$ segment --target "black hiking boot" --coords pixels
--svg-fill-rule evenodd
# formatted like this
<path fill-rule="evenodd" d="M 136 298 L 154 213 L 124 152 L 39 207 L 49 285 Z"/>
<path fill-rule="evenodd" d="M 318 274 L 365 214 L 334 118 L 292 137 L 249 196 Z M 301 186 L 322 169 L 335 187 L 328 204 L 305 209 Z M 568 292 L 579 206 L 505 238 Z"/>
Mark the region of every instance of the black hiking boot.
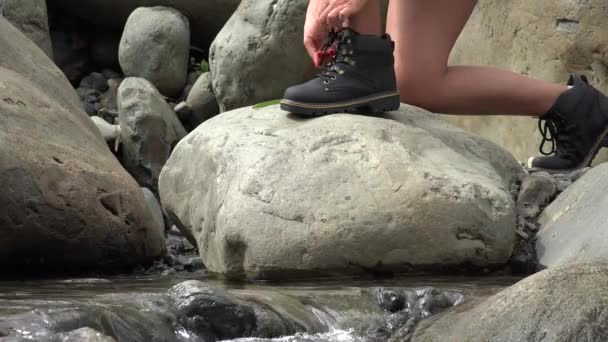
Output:
<path fill-rule="evenodd" d="M 281 108 L 292 113 L 313 116 L 344 112 L 357 112 L 375 114 L 398 109 L 400 105 L 400 98 L 396 86 L 393 51 L 395 45 L 388 35 L 379 36 L 369 35 L 361 35 L 350 29 L 344 29 L 339 32 L 331 32 L 321 54 L 330 55 L 331 59 L 326 70 L 311 81 L 287 89 L 281 102 Z"/>
<path fill-rule="evenodd" d="M 568 83 L 572 87 L 562 94 L 546 115 L 539 119 L 539 129 L 543 137 L 540 147 L 540 151 L 544 156 L 530 158 L 527 165 L 532 169 L 540 169 L 552 172 L 568 172 L 590 166 L 600 148 L 604 146 L 608 137 L 608 97 L 589 85 L 586 77 L 572 75 Z M 552 144 L 551 150 L 547 152 L 544 148 L 547 142 Z"/>

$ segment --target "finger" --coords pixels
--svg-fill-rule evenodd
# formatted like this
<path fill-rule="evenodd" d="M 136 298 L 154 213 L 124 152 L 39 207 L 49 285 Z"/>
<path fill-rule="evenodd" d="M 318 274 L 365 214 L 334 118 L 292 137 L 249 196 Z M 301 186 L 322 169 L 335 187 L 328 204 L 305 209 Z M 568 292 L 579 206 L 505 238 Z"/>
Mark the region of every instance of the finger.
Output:
<path fill-rule="evenodd" d="M 304 45 L 307 52 L 311 58 L 315 67 L 317 67 L 320 63 L 320 59 L 317 53 L 320 47 L 315 39 L 313 39 L 313 38 L 308 36 L 304 38 Z"/>
<path fill-rule="evenodd" d="M 337 31 L 341 29 L 342 25 L 342 23 L 340 17 L 340 13 L 345 9 L 342 7 L 337 7 L 328 13 L 327 18 L 327 25 Z"/>
<path fill-rule="evenodd" d="M 350 18 L 354 13 L 352 7 L 347 6 L 347 7 L 341 10 L 339 14 L 339 19 L 342 26 L 343 27 L 350 27 Z"/>

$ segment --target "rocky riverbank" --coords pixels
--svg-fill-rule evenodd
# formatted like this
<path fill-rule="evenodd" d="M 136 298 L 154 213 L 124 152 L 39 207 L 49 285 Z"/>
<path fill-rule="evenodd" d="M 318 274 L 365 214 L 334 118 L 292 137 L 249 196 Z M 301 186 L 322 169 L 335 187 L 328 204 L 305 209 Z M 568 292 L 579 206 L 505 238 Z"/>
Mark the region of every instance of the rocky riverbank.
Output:
<path fill-rule="evenodd" d="M 0 284 L 0 341 L 211 341 L 229 339 L 300 341 L 413 341 L 606 340 L 608 324 L 600 309 L 608 297 L 605 234 L 608 222 L 604 208 L 608 186 L 607 163 L 566 175 L 526 170 L 504 147 L 447 123 L 441 116 L 407 105 L 379 116 L 343 114 L 307 119 L 284 113 L 272 100 L 280 97 L 287 86 L 305 81 L 314 71 L 300 43 L 306 0 L 156 1 L 154 7 L 143 7 L 145 1 L 0 0 L 0 233 L 1 278 L 14 281 Z M 584 16 L 563 27 L 586 33 L 588 12 L 582 3 L 568 7 L 567 16 Z M 512 275 L 526 277 L 488 288 L 489 278 Z M 82 276 L 65 280 L 18 281 L 66 274 Z M 471 277 L 432 287 L 434 277 Z M 102 26 L 92 28 L 103 13 L 114 14 Z M 377 281 L 353 286 L 358 277 Z M 415 286 L 402 275 L 418 275 Z M 131 287 L 115 274 L 125 274 Z"/>

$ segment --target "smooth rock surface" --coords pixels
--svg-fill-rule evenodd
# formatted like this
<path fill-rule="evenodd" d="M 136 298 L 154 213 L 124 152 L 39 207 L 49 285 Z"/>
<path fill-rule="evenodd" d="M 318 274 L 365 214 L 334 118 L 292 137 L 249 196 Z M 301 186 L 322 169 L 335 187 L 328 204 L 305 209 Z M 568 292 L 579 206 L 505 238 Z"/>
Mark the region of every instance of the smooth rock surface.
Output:
<path fill-rule="evenodd" d="M 55 4 L 67 10 L 72 14 L 85 19 L 90 22 L 107 28 L 122 29 L 128 17 L 136 8 L 146 6 L 166 6 L 174 8 L 185 14 L 188 18 L 192 27 L 192 32 L 197 32 L 192 37 L 194 45 L 206 50 L 222 27 L 230 17 L 239 4 L 240 0 L 127 0 L 118 1 L 97 0 L 49 0 L 50 4 Z"/>
<path fill-rule="evenodd" d="M 608 266 L 604 262 L 596 264 L 575 264 L 553 268 L 529 277 L 476 305 L 475 303 L 463 304 L 452 312 L 432 321 L 423 322 L 418 328 L 411 341 L 416 342 L 435 341 L 439 342 L 482 341 L 504 342 L 519 341 L 533 342 L 550 341 L 556 342 L 577 341 L 608 341 L 608 318 L 605 308 L 608 304 Z"/>
<path fill-rule="evenodd" d="M 173 148 L 187 133 L 171 108 L 151 83 L 144 79 L 131 77 L 124 80 L 118 90 L 118 105 L 119 115 L 118 119 L 121 129 L 122 153 L 122 162 L 125 167 L 141 186 L 146 187 L 156 193 L 158 192 L 158 177 Z"/>
<path fill-rule="evenodd" d="M 46 0 L 0 0 L 0 15 L 7 19 L 39 47 L 49 58 L 53 59 L 53 50 L 49 30 Z"/>
<path fill-rule="evenodd" d="M 194 84 L 187 98 L 186 103 L 189 106 L 190 114 L 184 124 L 189 131 L 191 131 L 203 122 L 219 113 L 219 109 L 218 104 L 212 89 L 212 79 L 211 74 L 208 72 L 200 76 Z"/>
<path fill-rule="evenodd" d="M 160 92 L 169 97 L 177 95 L 183 88 L 186 82 L 190 41 L 190 29 L 187 17 L 175 9 L 164 7 L 142 7 L 137 9 L 130 15 L 123 32 L 119 47 L 119 60 L 121 68 L 126 76 L 141 77 L 151 82 Z"/>
<path fill-rule="evenodd" d="M 539 219 L 541 227 L 537 236 L 536 248 L 541 267 L 553 267 L 572 262 L 585 262 L 595 260 L 608 261 L 608 251 L 606 247 L 608 243 L 608 196 L 608 163 L 604 163 L 590 170 L 562 193 L 545 209 Z"/>
<path fill-rule="evenodd" d="M 450 56 L 450 65 L 485 65 L 513 71 L 550 82 L 565 83 L 571 72 L 586 74 L 593 85 L 604 91 L 608 91 L 608 43 L 608 20 L 606 20 L 606 4 L 604 0 L 561 1 L 541 0 L 532 1 L 526 0 L 488 0 L 479 1 L 471 18 L 457 42 Z M 460 116 L 449 116 L 447 120 L 495 142 L 508 149 L 519 160 L 526 160 L 531 156 L 539 155 L 538 148 L 541 139 L 535 119 L 521 116 Z M 606 153 L 601 153 L 597 161 L 608 161 Z"/>
<path fill-rule="evenodd" d="M 468 265 L 479 268 L 506 262 L 512 254 L 516 220 L 515 204 L 507 189 L 522 170 L 509 154 L 494 144 L 466 133 L 425 111 L 404 105 L 399 111 L 375 117 L 340 114 L 309 120 L 289 115 L 275 105 L 258 109 L 249 107 L 221 114 L 205 122 L 178 144 L 160 177 L 160 194 L 163 207 L 185 233 L 196 238 L 201 256 L 209 270 L 231 277 L 275 277 L 302 276 L 320 273 L 358 273 L 382 271 L 404 271 Z"/>
<path fill-rule="evenodd" d="M 145 203 L 141 190 L 111 153 L 94 123 L 82 110 L 79 98 L 63 74 L 42 51 L 3 18 L 0 18 L 0 97 L 0 188 L 2 192 L 0 199 L 0 263 L 5 274 L 15 271 L 34 271 L 41 267 L 45 271 L 59 269 L 63 271 L 75 268 L 93 268 L 130 266 L 149 261 L 161 255 L 163 251 L 163 230 L 155 222 Z"/>
<path fill-rule="evenodd" d="M 142 187 L 142 191 L 147 204 L 156 221 L 160 226 L 165 227 L 163 214 L 162 209 L 160 205 L 153 192 L 149 188 Z"/>
<path fill-rule="evenodd" d="M 234 109 L 264 101 L 282 98 L 284 92 L 287 87 L 304 82 L 313 74 L 313 66 L 302 44 L 303 30 L 307 1 L 295 0 L 276 1 L 272 0 L 244 0 L 217 36 L 210 49 L 210 65 L 214 91 L 221 111 Z"/>

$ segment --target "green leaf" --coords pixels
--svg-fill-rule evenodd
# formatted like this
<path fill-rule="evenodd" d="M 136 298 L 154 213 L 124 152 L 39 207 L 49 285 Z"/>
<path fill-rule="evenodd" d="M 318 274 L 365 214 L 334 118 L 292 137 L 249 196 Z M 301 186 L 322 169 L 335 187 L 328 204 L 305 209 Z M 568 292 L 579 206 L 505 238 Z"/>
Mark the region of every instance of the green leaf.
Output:
<path fill-rule="evenodd" d="M 272 100 L 256 104 L 253 107 L 253 109 L 258 109 L 266 107 L 273 105 L 279 104 L 281 100 L 279 99 L 275 99 L 277 100 Z"/>

